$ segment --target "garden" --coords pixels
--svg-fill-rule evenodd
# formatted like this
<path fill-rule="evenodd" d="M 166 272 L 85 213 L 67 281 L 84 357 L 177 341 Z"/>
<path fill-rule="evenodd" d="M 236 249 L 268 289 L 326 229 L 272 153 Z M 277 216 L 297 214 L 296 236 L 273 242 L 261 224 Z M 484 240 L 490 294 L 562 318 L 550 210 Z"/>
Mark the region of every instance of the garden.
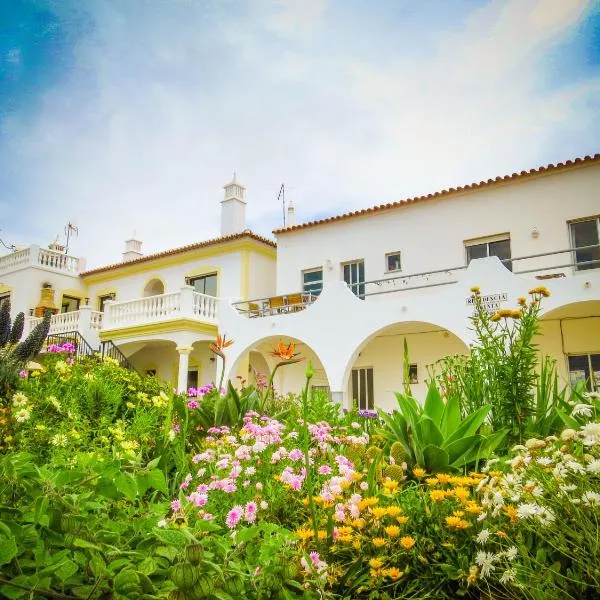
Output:
<path fill-rule="evenodd" d="M 7 598 L 92 599 L 128 598 L 217 599 L 483 598 L 580 599 L 600 598 L 600 398 L 581 384 L 573 388 L 561 384 L 553 362 L 537 353 L 538 312 L 548 290 L 538 286 L 512 308 L 489 314 L 481 302 L 479 288 L 472 288 L 475 309 L 471 320 L 478 339 L 469 356 L 448 357 L 431 366 L 427 396 L 422 404 L 411 395 L 410 384 L 397 392 L 397 408 L 391 412 L 342 411 L 323 393 L 311 389 L 312 367 L 306 360 L 306 386 L 295 395 L 281 396 L 273 386 L 275 371 L 303 360 L 291 342 L 283 341 L 271 352 L 279 362 L 268 380 L 260 375 L 236 388 L 220 382 L 179 395 L 155 377 L 143 377 L 108 358 L 78 356 L 72 343 L 45 345 L 48 318 L 22 342 L 23 318 L 10 319 L 7 301 L 0 310 L 0 596 Z M 210 349 L 223 362 L 232 340 L 219 336 Z M 405 346 L 405 369 L 410 349 Z"/>

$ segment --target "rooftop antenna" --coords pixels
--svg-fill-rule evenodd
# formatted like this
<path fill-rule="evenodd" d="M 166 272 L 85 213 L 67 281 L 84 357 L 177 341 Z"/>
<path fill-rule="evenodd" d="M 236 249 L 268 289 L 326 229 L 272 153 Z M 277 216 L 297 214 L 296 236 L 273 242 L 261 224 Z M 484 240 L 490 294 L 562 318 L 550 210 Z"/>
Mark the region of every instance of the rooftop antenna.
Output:
<path fill-rule="evenodd" d="M 67 225 L 65 227 L 66 242 L 65 249 L 65 254 L 68 254 L 69 248 L 69 244 L 70 236 L 73 235 L 78 236 L 78 229 L 70 220 Z"/>
<path fill-rule="evenodd" d="M 16 250 L 16 246 L 13 244 L 7 245 L 0 237 L 0 245 L 1 243 L 3 247 L 12 252 L 15 252 Z"/>
<path fill-rule="evenodd" d="M 285 190 L 284 183 L 282 183 L 278 194 L 278 200 L 282 199 L 281 200 L 282 202 L 283 222 L 283 226 L 285 229 L 286 223 L 286 217 L 285 196 Z"/>

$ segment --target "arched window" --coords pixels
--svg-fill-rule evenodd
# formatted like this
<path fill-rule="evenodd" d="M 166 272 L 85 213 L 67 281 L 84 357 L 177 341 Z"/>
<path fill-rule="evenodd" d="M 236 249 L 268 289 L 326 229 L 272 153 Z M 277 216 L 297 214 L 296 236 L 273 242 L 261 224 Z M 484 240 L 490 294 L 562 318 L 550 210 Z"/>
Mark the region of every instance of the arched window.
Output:
<path fill-rule="evenodd" d="M 144 288 L 143 296 L 146 297 L 164 294 L 164 285 L 162 281 L 158 279 L 153 279 L 148 282 Z"/>

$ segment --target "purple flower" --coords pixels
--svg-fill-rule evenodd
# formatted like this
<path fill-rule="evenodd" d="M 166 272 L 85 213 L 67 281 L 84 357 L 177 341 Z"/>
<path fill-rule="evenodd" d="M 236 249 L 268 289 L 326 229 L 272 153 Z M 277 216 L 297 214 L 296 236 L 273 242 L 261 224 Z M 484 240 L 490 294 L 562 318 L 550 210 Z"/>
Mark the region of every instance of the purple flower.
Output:
<path fill-rule="evenodd" d="M 195 400 L 189 400 L 187 404 L 188 409 L 193 410 L 197 409 L 199 405 L 199 403 Z"/>
<path fill-rule="evenodd" d="M 26 370 L 20 370 L 19 375 L 20 377 L 25 378 L 26 378 L 28 374 Z"/>
<path fill-rule="evenodd" d="M 244 509 L 240 506 L 236 506 L 228 512 L 226 519 L 226 525 L 230 528 L 234 528 L 238 524 L 244 513 Z"/>
<path fill-rule="evenodd" d="M 181 504 L 180 500 L 176 499 L 178 500 L 173 500 L 171 503 L 171 507 L 173 511 L 176 511 L 181 509 Z"/>

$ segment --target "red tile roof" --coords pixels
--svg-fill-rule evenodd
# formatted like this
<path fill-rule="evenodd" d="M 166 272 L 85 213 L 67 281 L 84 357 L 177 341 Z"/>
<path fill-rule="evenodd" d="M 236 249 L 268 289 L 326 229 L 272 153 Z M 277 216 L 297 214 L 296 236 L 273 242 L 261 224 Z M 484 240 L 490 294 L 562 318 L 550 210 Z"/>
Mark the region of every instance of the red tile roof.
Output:
<path fill-rule="evenodd" d="M 322 219 L 273 230 L 274 235 L 282 234 L 320 225 L 348 219 L 400 207 L 435 198 L 477 190 L 501 184 L 530 176 L 534 176 L 548 172 L 567 169 L 585 163 L 600 162 L 600 154 L 595 154 L 568 160 L 563 163 L 551 164 L 526 171 L 498 177 L 477 183 L 473 183 L 455 188 L 446 189 L 429 194 L 375 206 Z"/>
<path fill-rule="evenodd" d="M 276 242 L 258 235 L 247 229 L 240 233 L 208 240 L 169 250 L 145 256 L 129 261 L 117 263 L 101 267 L 81 273 L 83 277 L 90 275 L 143 263 L 169 256 L 183 253 L 210 246 L 224 244 L 245 238 L 250 238 L 271 247 L 276 248 Z"/>

